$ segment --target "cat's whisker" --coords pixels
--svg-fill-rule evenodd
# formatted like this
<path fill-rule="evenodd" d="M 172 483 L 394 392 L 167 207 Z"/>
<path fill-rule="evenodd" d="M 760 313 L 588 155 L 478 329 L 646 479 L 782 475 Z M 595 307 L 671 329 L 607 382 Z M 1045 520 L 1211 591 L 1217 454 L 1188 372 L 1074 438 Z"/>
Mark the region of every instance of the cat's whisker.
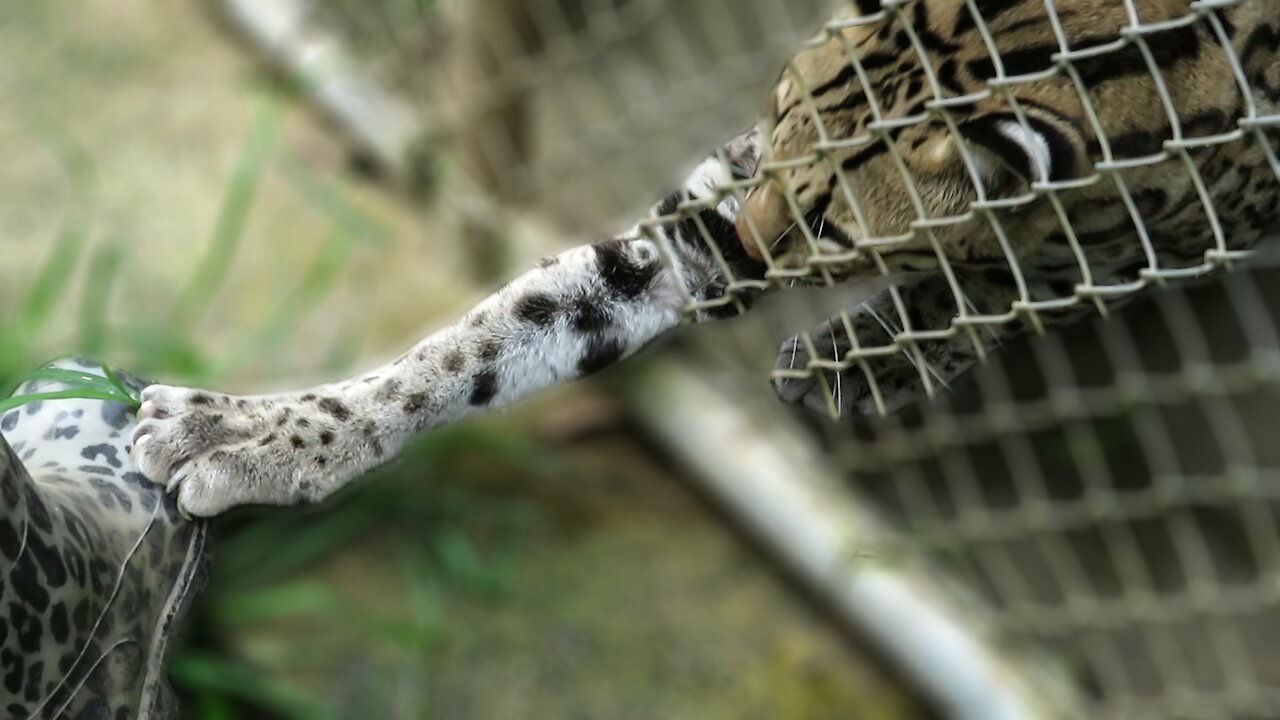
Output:
<path fill-rule="evenodd" d="M 841 416 L 842 410 L 842 392 L 841 377 L 842 371 L 838 368 L 835 372 L 835 379 L 833 399 L 834 399 L 837 417 Z M 833 346 L 833 358 L 837 363 L 841 362 L 839 347 L 835 334 L 834 326 L 831 330 L 831 335 Z"/>
<path fill-rule="evenodd" d="M 896 339 L 897 334 L 902 330 L 878 313 L 872 306 L 864 303 L 863 307 L 891 338 Z M 950 390 L 950 386 L 945 377 L 926 361 L 923 366 L 928 375 L 945 389 Z M 908 347 L 904 347 L 901 351 L 913 367 L 919 370 L 920 366 Z"/>

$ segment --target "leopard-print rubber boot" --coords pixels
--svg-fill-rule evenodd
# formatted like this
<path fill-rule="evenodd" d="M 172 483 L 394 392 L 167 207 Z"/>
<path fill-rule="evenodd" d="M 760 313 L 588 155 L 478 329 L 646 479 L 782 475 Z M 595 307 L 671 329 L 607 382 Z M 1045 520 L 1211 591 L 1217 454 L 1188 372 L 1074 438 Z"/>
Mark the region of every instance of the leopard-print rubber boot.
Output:
<path fill-rule="evenodd" d="M 118 403 L 76 398 L 33 402 L 0 416 L 0 716 L 8 718 L 140 719 L 153 720 L 177 717 L 177 704 L 165 676 L 166 649 L 190 600 L 203 583 L 209 548 L 207 525 L 182 519 L 171 497 L 132 468 L 128 444 L 136 419 L 129 408 Z M 17 395 L 69 389 L 49 380 L 32 380 L 18 389 Z M 75 360 L 55 362 L 52 367 L 103 374 L 97 363 Z M 146 384 L 122 372 L 120 379 L 138 392 Z"/>

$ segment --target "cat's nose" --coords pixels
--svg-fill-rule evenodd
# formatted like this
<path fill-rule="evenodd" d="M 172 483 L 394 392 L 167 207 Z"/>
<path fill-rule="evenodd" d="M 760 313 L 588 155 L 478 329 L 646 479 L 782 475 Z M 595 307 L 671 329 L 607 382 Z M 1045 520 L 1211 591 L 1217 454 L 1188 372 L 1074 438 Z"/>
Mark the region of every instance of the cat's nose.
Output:
<path fill-rule="evenodd" d="M 737 234 L 746 253 L 754 259 L 763 261 L 767 253 L 771 251 L 788 229 L 791 223 L 785 198 L 773 182 L 766 182 L 753 190 L 749 195 L 736 223 Z"/>

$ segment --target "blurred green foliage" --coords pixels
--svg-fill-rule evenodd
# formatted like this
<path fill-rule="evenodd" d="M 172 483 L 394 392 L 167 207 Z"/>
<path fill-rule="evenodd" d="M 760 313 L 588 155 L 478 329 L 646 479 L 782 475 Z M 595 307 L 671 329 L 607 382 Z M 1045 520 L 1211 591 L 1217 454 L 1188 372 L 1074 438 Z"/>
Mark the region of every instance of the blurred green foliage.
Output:
<path fill-rule="evenodd" d="M 331 628 L 334 653 L 349 633 L 362 643 L 396 655 L 398 667 L 420 667 L 447 635 L 449 598 L 469 603 L 498 601 L 504 596 L 518 561 L 521 540 L 538 526 L 538 514 L 528 501 L 487 498 L 454 486 L 425 482 L 425 476 L 452 475 L 462 458 L 514 454 L 509 461 L 523 465 L 526 454 L 537 466 L 542 451 L 491 431 L 459 428 L 434 434 L 410 447 L 405 456 L 329 504 L 284 512 L 246 512 L 223 520 L 210 582 L 189 623 L 190 639 L 172 661 L 172 674 L 195 718 L 260 717 L 308 719 L 341 717 L 394 717 L 395 693 L 379 686 L 376 676 L 322 698 L 297 690 L 285 679 L 259 672 L 227 643 L 227 639 L 273 623 L 305 622 Z M 344 595 L 338 588 L 306 574 L 318 563 L 361 542 L 374 542 L 394 555 L 392 562 L 399 575 L 396 609 L 377 610 Z M 281 664 L 303 673 L 315 660 L 286 647 L 289 657 Z"/>

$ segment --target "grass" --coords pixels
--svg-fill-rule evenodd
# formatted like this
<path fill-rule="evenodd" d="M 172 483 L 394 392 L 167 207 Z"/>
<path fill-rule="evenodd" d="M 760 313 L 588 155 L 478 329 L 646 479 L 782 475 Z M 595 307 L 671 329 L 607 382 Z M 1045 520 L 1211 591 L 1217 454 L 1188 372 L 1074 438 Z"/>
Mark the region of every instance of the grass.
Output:
<path fill-rule="evenodd" d="M 259 187 L 264 168 L 278 137 L 279 109 L 274 100 L 268 97 L 258 109 L 252 128 L 245 142 L 222 204 L 214 230 L 202 260 L 195 268 L 189 284 L 178 300 L 171 321 L 171 327 L 190 328 L 197 322 L 211 302 L 220 286 L 225 283 L 238 247 L 242 241 L 250 212 Z"/>
<path fill-rule="evenodd" d="M 246 659 L 227 646 L 227 637 L 250 637 L 274 624 L 303 624 L 309 628 L 323 628 L 324 641 L 345 647 L 359 645 L 366 652 L 424 661 L 449 634 L 448 607 L 456 601 L 471 604 L 501 601 L 518 566 L 521 541 L 540 524 L 538 515 L 527 501 L 483 497 L 465 489 L 423 483 L 423 473 L 451 475 L 465 458 L 511 452 L 510 438 L 486 430 L 461 428 L 436 434 L 410 447 L 406 457 L 343 494 L 339 502 L 287 512 L 245 513 L 226 521 L 208 591 L 192 617 L 193 641 L 175 659 L 171 670 L 201 717 L 220 717 L 203 711 L 233 705 L 261 717 L 330 718 L 339 699 L 348 705 L 355 693 L 363 711 L 342 716 L 391 717 L 389 694 L 362 683 L 361 693 L 345 687 L 320 702 L 281 679 L 245 676 Z M 397 609 L 380 609 L 308 574 L 317 564 L 362 543 L 373 543 L 391 556 L 383 563 L 390 568 Z M 303 672 L 318 659 L 302 655 L 279 663 L 288 670 Z M 537 448 L 517 448 L 516 452 L 537 456 Z M 351 666 L 364 661 L 353 657 Z"/>
<path fill-rule="evenodd" d="M 412 446 L 404 457 L 337 503 L 289 512 L 246 512 L 218 521 L 215 560 L 209 584 L 192 611 L 187 637 L 171 659 L 172 680 L 184 698 L 184 716 L 204 720 L 227 718 L 337 718 L 334 702 L 255 664 L 228 640 L 266 624 L 299 618 L 354 632 L 380 648 L 420 659 L 439 643 L 449 622 L 443 598 L 456 596 L 482 602 L 502 596 L 518 563 L 518 546 L 538 518 L 529 505 L 422 482 L 424 473 L 447 474 L 464 457 L 486 456 L 524 468 L 554 469 L 556 461 L 538 448 L 492 430 L 469 428 L 439 432 Z M 74 191 L 63 221 L 22 302 L 13 312 L 0 312 L 0 398 L 26 379 L 52 379 L 72 389 L 0 400 L 0 413 L 30 401 L 63 397 L 86 397 L 138 404 L 110 371 L 106 377 L 60 369 L 29 370 L 45 361 L 43 353 L 87 355 L 161 379 L 215 387 L 262 360 L 289 350 L 293 331 L 340 289 L 350 256 L 364 242 L 376 249 L 390 243 L 390 233 L 351 201 L 340 186 L 276 155 L 285 101 L 269 93 L 262 97 L 223 195 L 216 223 L 186 284 L 160 317 L 120 320 L 111 303 L 131 259 L 125 237 L 91 242 L 98 181 L 89 152 L 65 137 L 51 141 Z M 201 342 L 201 324 L 231 276 L 265 178 L 273 172 L 329 224 L 328 234 L 293 278 L 286 279 L 274 308 L 215 350 Z M 391 550 L 402 611 L 373 611 L 306 574 L 320 561 L 371 538 L 381 538 Z M 318 371 L 331 376 L 349 369 L 360 348 L 366 317 L 342 329 L 330 352 L 317 354 Z M 345 704 L 358 706 L 357 716 L 389 717 L 386 696 L 374 683 Z M 68 317 L 78 320 L 70 337 L 54 337 L 55 320 Z"/>
<path fill-rule="evenodd" d="M 138 398 L 119 380 L 115 372 L 107 364 L 101 364 L 104 376 L 83 372 L 50 367 L 42 368 L 27 374 L 24 379 L 29 380 L 49 380 L 69 386 L 69 390 L 39 392 L 14 395 L 0 401 L 0 414 L 35 401 L 75 398 L 94 399 L 121 403 L 136 410 L 140 405 Z"/>

